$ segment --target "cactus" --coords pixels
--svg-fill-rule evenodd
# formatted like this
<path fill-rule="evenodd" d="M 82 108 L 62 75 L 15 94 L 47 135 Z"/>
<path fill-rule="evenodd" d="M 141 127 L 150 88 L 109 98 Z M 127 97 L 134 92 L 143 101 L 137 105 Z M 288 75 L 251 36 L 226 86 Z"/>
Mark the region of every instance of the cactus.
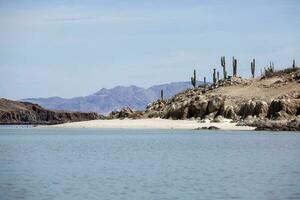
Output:
<path fill-rule="evenodd" d="M 216 85 L 216 69 L 213 69 L 213 84 Z"/>
<path fill-rule="evenodd" d="M 206 77 L 204 77 L 204 84 L 206 84 Z"/>
<path fill-rule="evenodd" d="M 233 76 L 237 76 L 237 58 L 236 60 L 233 56 L 233 63 L 232 61 L 233 67 Z"/>
<path fill-rule="evenodd" d="M 251 63 L 251 72 L 253 79 L 255 76 L 255 59 L 253 59 L 253 61 Z"/>
<path fill-rule="evenodd" d="M 273 61 L 272 63 L 271 61 L 269 66 L 270 72 L 274 72 L 275 70 Z"/>
<path fill-rule="evenodd" d="M 196 70 L 194 70 L 194 74 L 192 78 L 191 76 L 191 82 L 194 88 L 196 88 L 197 81 L 196 78 Z"/>
<path fill-rule="evenodd" d="M 224 56 L 222 57 L 221 58 L 221 65 L 223 68 L 223 70 L 224 80 L 228 79 L 227 78 L 226 65 L 225 60 L 225 56 Z"/>
<path fill-rule="evenodd" d="M 293 69 L 297 68 L 296 67 L 295 60 L 293 60 Z"/>
<path fill-rule="evenodd" d="M 164 98 L 164 94 L 162 89 L 161 91 L 161 100 L 165 99 Z"/>
<path fill-rule="evenodd" d="M 217 81 L 219 81 L 219 71 L 217 71 Z"/>
<path fill-rule="evenodd" d="M 265 77 L 266 76 L 270 76 L 275 72 L 274 63 L 272 62 L 270 62 L 269 66 L 266 67 L 268 68 L 264 68 Z"/>

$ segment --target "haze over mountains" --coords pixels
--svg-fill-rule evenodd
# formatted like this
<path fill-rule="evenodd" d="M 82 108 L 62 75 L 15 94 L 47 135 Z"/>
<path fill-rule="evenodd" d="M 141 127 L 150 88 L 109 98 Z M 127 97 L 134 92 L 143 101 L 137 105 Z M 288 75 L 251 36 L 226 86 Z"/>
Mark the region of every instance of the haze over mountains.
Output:
<path fill-rule="evenodd" d="M 164 92 L 164 97 L 167 98 L 172 96 L 187 89 L 192 87 L 191 82 L 174 82 L 172 83 L 159 85 L 155 85 L 149 88 L 138 87 L 133 85 L 128 87 L 122 86 L 118 86 L 111 89 L 102 88 L 102 89 L 95 93 L 84 97 L 64 98 L 57 97 L 41 98 L 34 98 L 22 99 L 21 101 L 36 103 L 48 109 L 59 110 L 79 111 L 86 112 L 97 112 L 103 114 L 107 114 L 110 112 L 127 106 L 131 108 L 136 110 L 140 110 L 144 109 L 150 103 L 160 98 L 160 94 L 161 88 Z M 198 82 L 198 84 L 202 84 L 202 82 Z"/>

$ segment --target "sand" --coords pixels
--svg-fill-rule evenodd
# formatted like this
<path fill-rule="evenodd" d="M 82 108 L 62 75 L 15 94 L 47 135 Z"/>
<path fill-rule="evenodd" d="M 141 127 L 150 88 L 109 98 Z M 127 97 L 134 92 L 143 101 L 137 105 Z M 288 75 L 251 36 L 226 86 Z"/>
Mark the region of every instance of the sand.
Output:
<path fill-rule="evenodd" d="M 86 121 L 67 123 L 57 125 L 45 126 L 52 128 L 87 128 L 120 129 L 169 129 L 188 130 L 192 130 L 198 128 L 214 126 L 222 130 L 254 130 L 254 127 L 242 126 L 236 126 L 236 123 L 230 123 L 229 120 L 225 120 L 225 122 L 219 123 L 211 123 L 207 122 L 203 123 L 200 123 L 195 120 L 175 120 L 161 119 L 158 118 L 154 119 L 127 119 L 119 120 L 121 119 L 105 120 L 96 120 Z"/>

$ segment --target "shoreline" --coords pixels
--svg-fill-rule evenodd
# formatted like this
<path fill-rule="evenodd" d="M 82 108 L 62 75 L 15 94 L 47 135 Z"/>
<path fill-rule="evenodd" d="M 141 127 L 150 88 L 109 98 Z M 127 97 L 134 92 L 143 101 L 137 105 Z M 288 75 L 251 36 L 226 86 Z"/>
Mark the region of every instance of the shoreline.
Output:
<path fill-rule="evenodd" d="M 230 123 L 229 120 L 219 123 L 213 122 L 209 122 L 201 123 L 196 120 L 175 120 L 155 118 L 149 119 L 123 119 L 101 120 L 96 120 L 75 122 L 53 125 L 41 126 L 37 126 L 44 128 L 84 128 L 107 129 L 162 129 L 167 130 L 165 129 L 184 130 L 195 130 L 197 129 L 202 130 L 203 127 L 209 127 L 213 126 L 217 128 L 222 131 L 253 131 L 256 127 L 244 126 L 236 126 L 236 123 Z"/>

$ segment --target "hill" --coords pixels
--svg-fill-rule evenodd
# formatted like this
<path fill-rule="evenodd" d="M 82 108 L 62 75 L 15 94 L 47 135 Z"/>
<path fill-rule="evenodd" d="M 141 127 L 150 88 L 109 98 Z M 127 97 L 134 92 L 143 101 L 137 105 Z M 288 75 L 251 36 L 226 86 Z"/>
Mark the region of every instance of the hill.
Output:
<path fill-rule="evenodd" d="M 228 118 L 240 125 L 251 125 L 266 130 L 270 129 L 275 130 L 300 130 L 300 69 L 296 69 L 279 71 L 267 76 L 259 77 L 252 79 L 245 79 L 236 76 L 227 78 L 226 80 L 220 80 L 213 85 L 202 86 L 179 93 L 168 99 L 155 101 L 147 107 L 145 111 L 141 112 L 134 112 L 129 109 L 122 109 L 120 113 L 112 113 L 111 117 L 114 118 L 116 116 L 136 118 L 154 118 L 158 117 L 168 119 L 188 119 L 193 118 L 201 121 L 222 122 L 223 118 Z"/>
<path fill-rule="evenodd" d="M 100 118 L 97 113 L 87 113 L 77 112 L 55 111 L 46 109 L 36 104 L 25 102 L 19 102 L 6 99 L 0 97 L 0 124 L 54 124 L 70 122 L 81 121 L 92 120 Z"/>

